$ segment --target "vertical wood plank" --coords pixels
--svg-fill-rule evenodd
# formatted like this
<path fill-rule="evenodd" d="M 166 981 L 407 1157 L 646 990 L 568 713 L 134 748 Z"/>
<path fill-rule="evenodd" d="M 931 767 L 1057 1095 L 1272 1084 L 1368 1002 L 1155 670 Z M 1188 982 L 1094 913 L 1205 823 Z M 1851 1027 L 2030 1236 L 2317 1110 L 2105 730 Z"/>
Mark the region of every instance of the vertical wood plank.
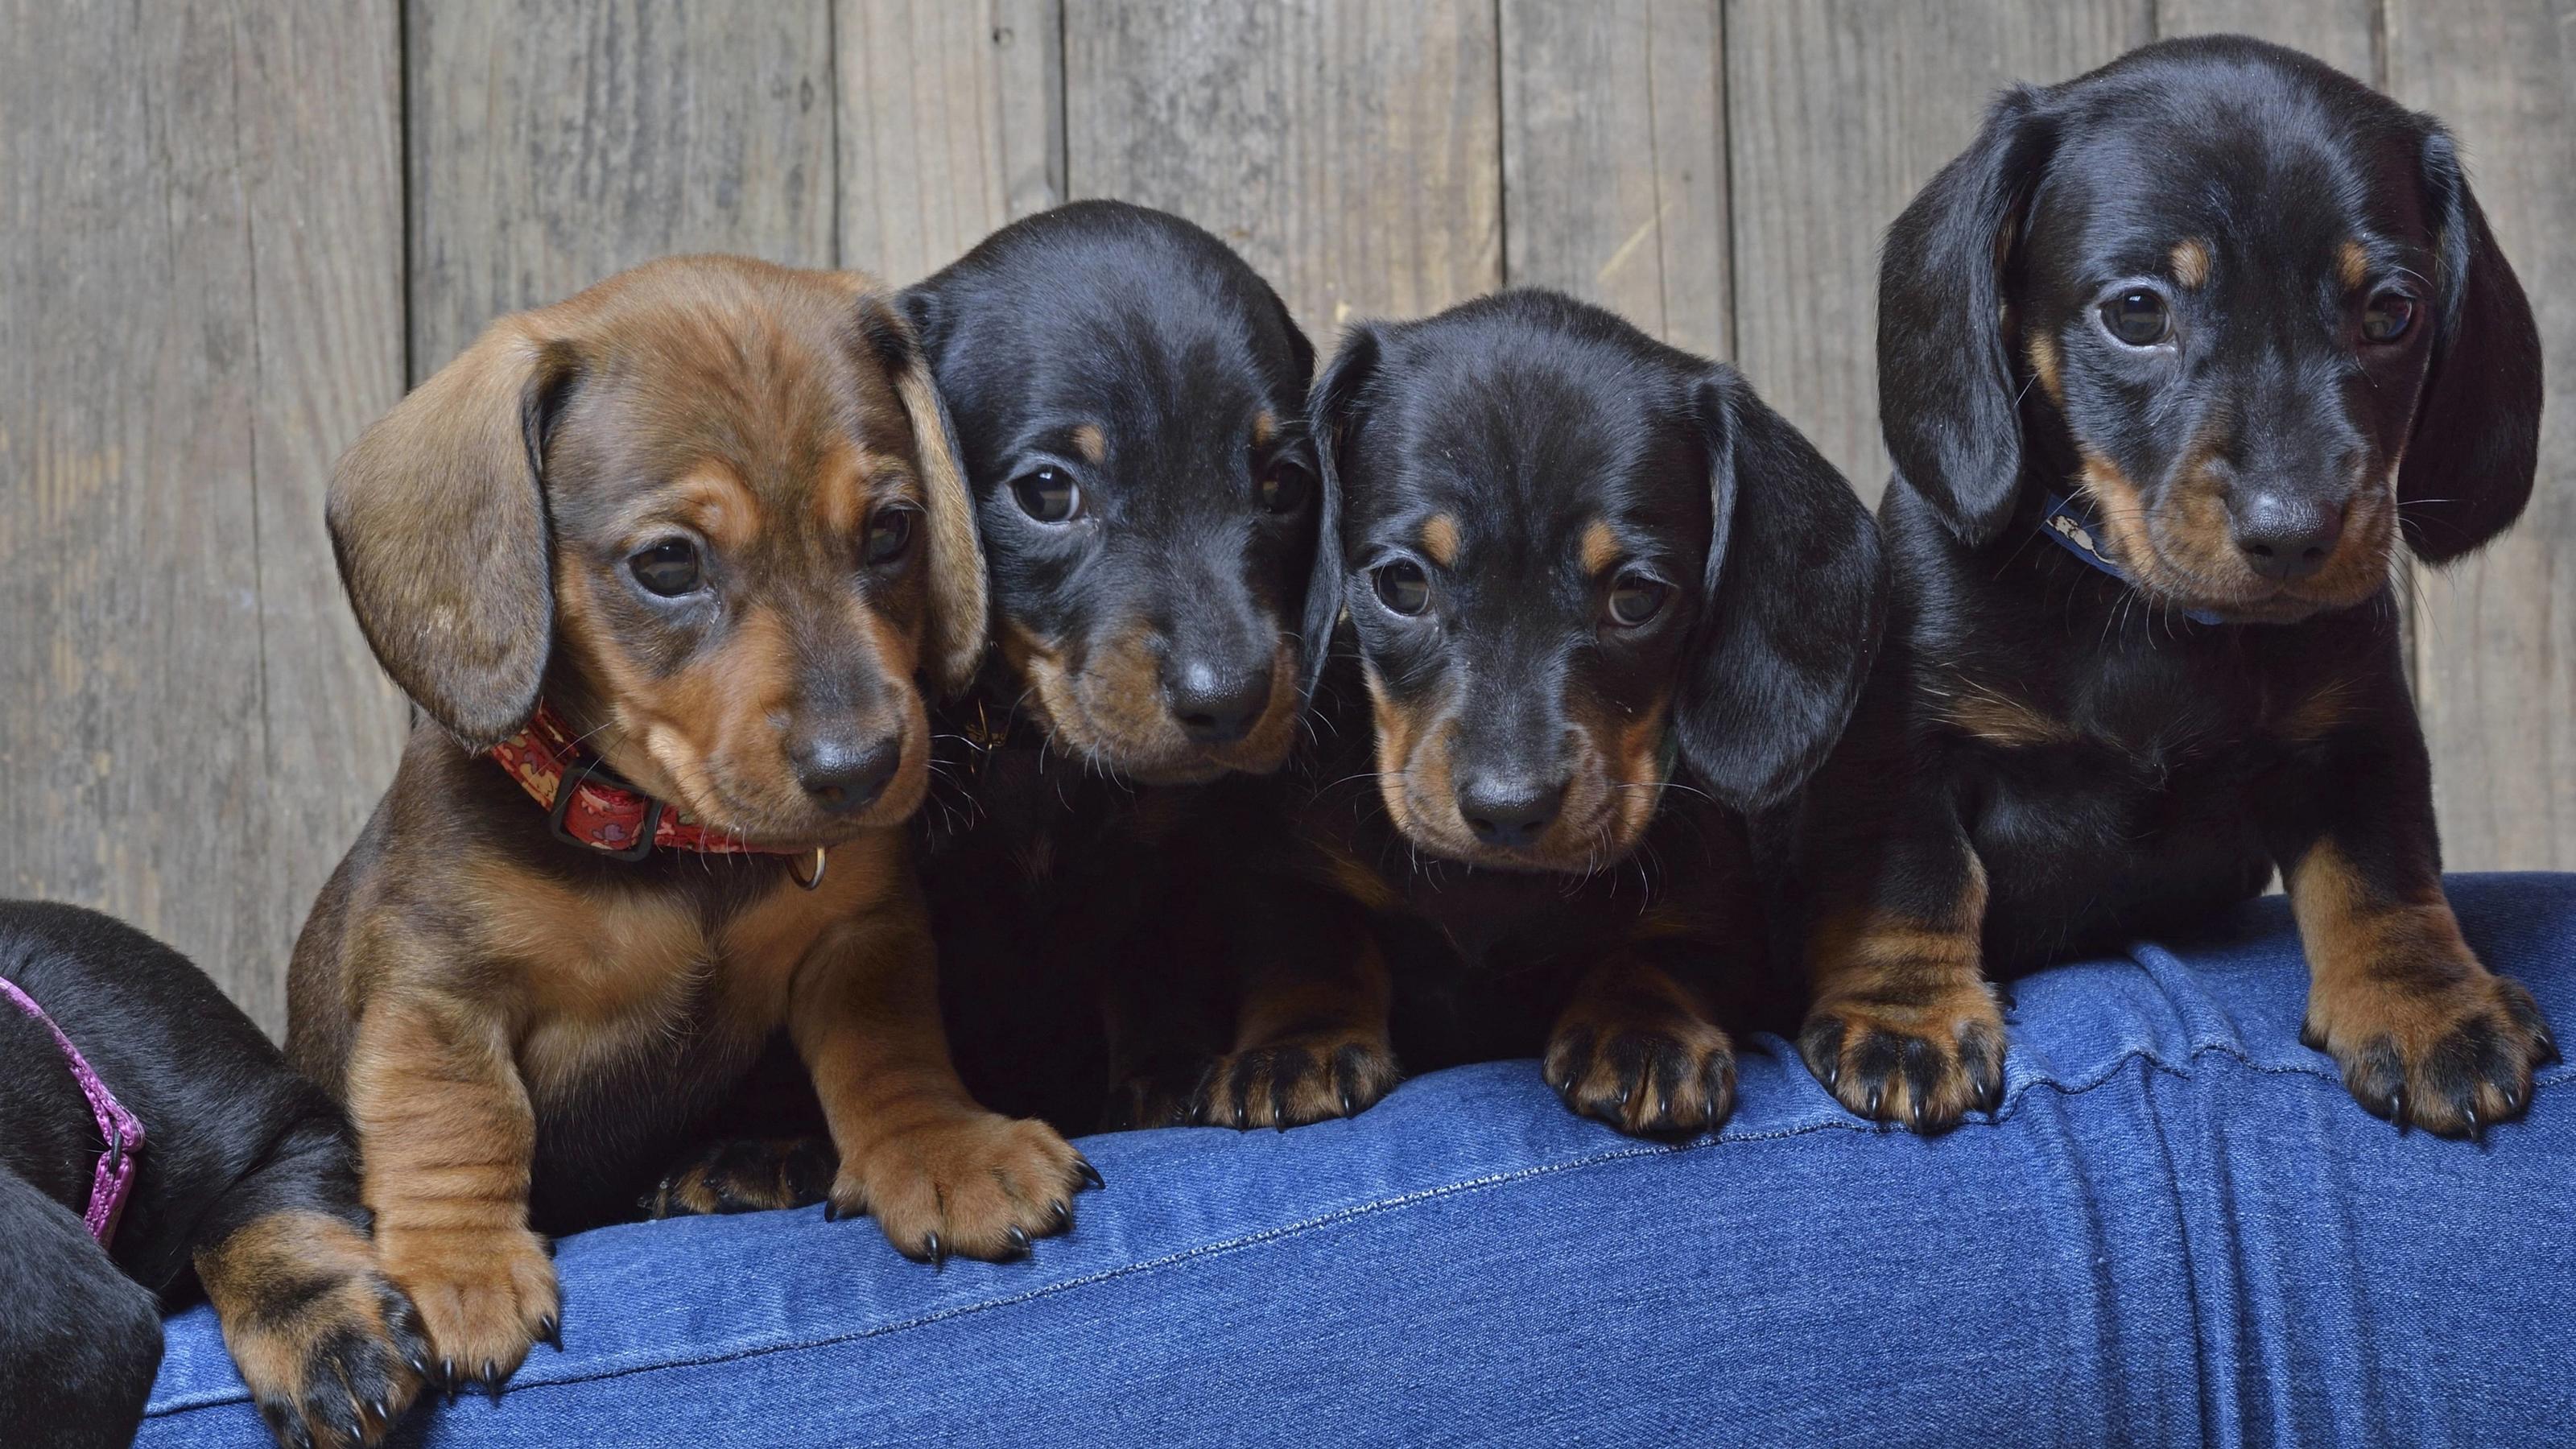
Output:
<path fill-rule="evenodd" d="M 340 604 L 319 510 L 331 458 L 361 424 L 400 397 L 401 336 L 396 23 L 393 1 L 255 8 L 199 3 L 150 10 L 17 2 L 0 16 L 0 236 L 0 478 L 0 612 L 15 621 L 0 646 L 0 892 L 80 901 L 124 916 L 185 950 L 273 1033 L 282 1026 L 284 961 L 310 898 L 388 775 L 403 716 Z"/>
<path fill-rule="evenodd" d="M 2419 705 L 2431 750 L 2446 863 L 2452 868 L 2576 869 L 2576 561 L 2576 328 L 2576 5 L 2566 0 L 2388 0 L 2387 87 L 2398 100 L 2442 117 L 2460 140 L 2473 186 L 2535 308 L 2548 361 L 2539 475 L 2530 506 L 2517 526 L 2484 554 L 2443 571 L 2419 570 L 2414 648 Z"/>
<path fill-rule="evenodd" d="M 1055 204 L 1063 198 L 1061 0 L 841 0 L 836 9 L 842 262 L 903 285 L 936 271 L 1000 225 Z"/>
<path fill-rule="evenodd" d="M 1608 307 L 1664 340 L 1704 355 L 1731 356 L 1721 0 L 1615 0 L 1601 5 L 1567 6 L 1552 0 L 1504 0 L 1500 7 L 1506 282 L 1553 287 Z"/>
<path fill-rule="evenodd" d="M 1752 382 L 1875 502 L 1889 471 L 1875 404 L 1875 296 L 1880 239 L 1906 201 L 1972 138 L 1990 96 L 2010 81 L 2057 82 L 2092 68 L 2153 37 L 2153 0 L 2004 0 L 1978 5 L 1923 5 L 1910 0 L 1822 0 L 1794 5 L 1731 0 L 1725 13 L 1738 361 Z"/>
<path fill-rule="evenodd" d="M 1502 225 L 1496 19 L 1491 3 L 1451 0 L 1388 7 L 1357 0 L 1299 0 L 1299 4 L 1219 6 L 1176 0 L 1079 0 L 1065 13 L 1067 192 L 1076 197 L 1115 196 L 1175 211 L 1223 236 L 1275 285 L 1322 350 L 1348 316 L 1418 316 L 1499 285 Z"/>
<path fill-rule="evenodd" d="M 2382 0 L 2158 0 L 2157 29 L 2160 38 L 2213 33 L 2241 34 L 2299 49 L 2373 86 L 2384 85 L 2379 11 Z"/>
<path fill-rule="evenodd" d="M 801 265 L 832 265 L 835 252 L 832 20 L 826 0 L 618 0 L 596 5 L 559 5 L 540 0 L 414 0 L 409 9 L 412 372 L 417 382 L 457 352 L 497 314 L 562 298 L 626 266 L 677 251 L 734 251 Z"/>

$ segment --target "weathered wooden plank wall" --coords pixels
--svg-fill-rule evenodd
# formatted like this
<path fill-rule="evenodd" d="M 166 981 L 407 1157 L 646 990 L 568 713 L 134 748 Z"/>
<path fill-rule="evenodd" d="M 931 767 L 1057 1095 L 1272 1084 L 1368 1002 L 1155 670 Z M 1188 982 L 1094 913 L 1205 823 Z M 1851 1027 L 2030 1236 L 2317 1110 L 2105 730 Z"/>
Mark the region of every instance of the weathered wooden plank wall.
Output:
<path fill-rule="evenodd" d="M 1422 313 L 1504 283 L 1551 284 L 1606 303 L 1677 344 L 1733 359 L 1874 498 L 1883 480 L 1871 355 L 1877 238 L 1899 205 L 1971 136 L 1987 97 L 2011 79 L 2059 80 L 2157 36 L 2240 28 L 2299 45 L 2452 121 L 2558 360 L 2576 351 L 2576 0 L 1431 0 L 1208 4 L 1182 0 L 306 0 L 265 7 L 191 0 L 145 11 L 0 0 L 0 611 L 0 891 L 90 901 L 134 918 L 198 956 L 272 1029 L 282 1022 L 282 963 L 304 907 L 387 778 L 405 720 L 338 601 L 318 509 L 331 458 L 362 426 L 503 311 L 559 297 L 616 268 L 674 250 L 723 249 L 917 279 L 999 224 L 1070 197 L 1121 196 L 1181 211 L 1226 236 L 1274 281 L 1321 344 L 1350 316 Z M 2576 429 L 2560 369 L 2539 498 L 2518 533 L 2484 559 L 2416 584 L 2416 665 L 2454 866 L 2576 867 Z"/>

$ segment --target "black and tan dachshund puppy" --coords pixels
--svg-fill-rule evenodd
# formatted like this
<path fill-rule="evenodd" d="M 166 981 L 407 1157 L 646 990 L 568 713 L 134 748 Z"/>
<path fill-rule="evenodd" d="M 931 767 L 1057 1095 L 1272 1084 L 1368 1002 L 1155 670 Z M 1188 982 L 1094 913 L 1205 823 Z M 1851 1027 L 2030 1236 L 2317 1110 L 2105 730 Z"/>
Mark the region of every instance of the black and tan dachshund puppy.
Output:
<path fill-rule="evenodd" d="M 1315 659 L 1332 623 L 1331 589 L 1312 589 L 1324 505 L 1303 413 L 1315 355 L 1272 288 L 1216 237 L 1168 213 L 1106 201 L 1075 203 L 1008 226 L 903 297 L 956 426 L 988 563 L 995 652 L 968 703 L 947 713 L 950 781 L 923 816 L 925 878 L 942 944 L 951 1031 L 970 1080 L 1000 1101 L 1081 1126 L 1106 1107 L 1112 1123 L 1161 1119 L 1196 1064 L 1159 1058 L 1161 998 L 1191 972 L 1137 968 L 1196 954 L 1186 940 L 1241 855 L 1240 835 L 1276 822 L 1269 783 L 1295 743 Z"/>
<path fill-rule="evenodd" d="M 1784 799 L 1825 755 L 1857 696 L 1879 632 L 1884 578 L 1876 530 L 1844 479 L 1730 369 L 1657 343 L 1607 312 L 1546 291 L 1508 291 L 1415 323 L 1355 325 L 1317 387 L 1313 423 L 1340 511 L 1334 545 L 1356 653 L 1334 663 L 1319 789 L 1299 813 L 1290 874 L 1268 910 L 1242 909 L 1230 953 L 1243 968 L 1234 1057 L 1257 1062 L 1206 1092 L 1199 1120 L 1282 1126 L 1366 1107 L 1377 1081 L 1347 1069 L 1398 1049 L 1410 1067 L 1544 1051 L 1546 1075 L 1573 1108 L 1633 1132 L 1691 1131 L 1717 1125 L 1732 1107 L 1735 1064 L 1716 1003 L 1748 994 L 1767 956 L 1745 818 Z"/>
<path fill-rule="evenodd" d="M 1881 412 L 1896 471 L 1882 508 L 1895 585 L 1888 644 L 1849 736 L 1815 784 L 1802 850 L 1814 1008 L 1799 1043 L 1812 1070 L 1856 1113 L 1936 1132 L 1999 1100 L 2006 1033 L 1986 976 L 2180 927 L 2283 876 L 2313 975 L 2305 1038 L 2337 1059 L 2352 1093 L 2375 1114 L 2457 1136 L 2520 1113 L 2554 1044 L 2528 993 L 2472 956 L 2443 897 L 2426 750 L 2402 670 L 2396 544 L 2435 564 L 2476 549 L 2514 521 L 2533 483 L 2541 372 L 2532 314 L 2440 127 L 2303 55 L 2239 38 L 2157 44 L 2062 86 L 2008 92 L 1975 140 L 1900 216 L 1884 249 L 1880 322 Z"/>
<path fill-rule="evenodd" d="M 129 926 L 67 905 L 0 902 L 0 975 L 43 1011 L 143 1136 L 130 1150 L 115 1109 L 113 1144 L 68 1055 L 41 1020 L 3 999 L 0 1006 L 0 1247 L 0 1437 L 14 1445 L 126 1445 L 133 1440 L 161 1353 L 160 1308 L 204 1294 L 217 1311 L 225 1339 L 254 1401 L 283 1446 L 375 1444 L 418 1392 L 427 1352 L 410 1302 L 377 1269 L 347 1123 L 320 1091 L 290 1071 L 277 1048 L 184 957 Z M 120 1211 L 102 1187 L 131 1163 Z"/>

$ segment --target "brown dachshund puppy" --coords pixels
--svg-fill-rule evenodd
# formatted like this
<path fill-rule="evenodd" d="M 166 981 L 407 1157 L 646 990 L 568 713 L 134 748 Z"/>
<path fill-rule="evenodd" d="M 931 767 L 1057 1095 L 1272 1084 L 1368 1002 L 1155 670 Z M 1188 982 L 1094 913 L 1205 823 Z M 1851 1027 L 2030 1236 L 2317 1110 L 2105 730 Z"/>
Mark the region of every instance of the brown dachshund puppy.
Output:
<path fill-rule="evenodd" d="M 2369 1110 L 2457 1136 L 2521 1112 L 2553 1043 L 2529 993 L 2474 958 L 2444 898 L 2426 749 L 2407 689 L 2391 570 L 2400 539 L 2432 564 L 2472 551 L 2513 522 L 2532 486 L 2541 395 L 2534 317 L 2439 125 L 2298 53 L 2239 38 L 2154 45 L 2077 81 L 2003 96 L 1977 139 L 1897 219 L 1885 247 L 1880 316 L 1881 409 L 1896 471 L 1882 510 L 1896 588 L 1887 646 L 1850 732 L 1816 784 L 1801 874 L 1815 897 L 1808 953 L 1816 1003 L 1799 1045 L 1815 1074 L 1856 1113 L 1936 1132 L 2000 1098 L 2005 1026 L 1986 977 L 2187 925 L 2283 876 L 2313 976 L 2305 1027 Z"/>
<path fill-rule="evenodd" d="M 958 1082 L 941 1028 L 930 938 L 901 827 L 926 792 L 931 735 L 916 672 L 953 686 L 974 673 L 984 639 L 983 569 L 949 430 L 910 327 L 866 276 L 686 257 L 626 272 L 562 304 L 506 318 L 366 433 L 339 465 L 328 517 L 353 607 L 380 659 L 423 710 L 391 790 L 316 905 L 292 962 L 290 1054 L 346 1102 L 361 1138 L 364 1190 L 386 1272 L 410 1293 L 450 1385 L 460 1370 L 495 1393 L 534 1340 L 557 1334 L 557 1291 L 541 1236 L 621 1214 L 689 1127 L 783 1026 L 818 1090 L 839 1162 L 829 1199 L 838 1212 L 868 1211 L 903 1252 L 1008 1257 L 1060 1223 L 1087 1166 L 1053 1130 L 983 1111 Z"/>

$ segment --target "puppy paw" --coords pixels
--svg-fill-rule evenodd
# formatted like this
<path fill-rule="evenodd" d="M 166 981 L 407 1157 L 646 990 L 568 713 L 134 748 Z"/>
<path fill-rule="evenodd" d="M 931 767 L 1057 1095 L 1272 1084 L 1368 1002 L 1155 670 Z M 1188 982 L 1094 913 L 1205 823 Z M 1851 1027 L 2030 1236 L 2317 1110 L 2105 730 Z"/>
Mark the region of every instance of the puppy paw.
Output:
<path fill-rule="evenodd" d="M 1072 1198 L 1084 1188 L 1101 1186 L 1099 1174 L 1071 1145 L 1045 1124 L 972 1109 L 893 1131 L 841 1166 L 826 1206 L 826 1217 L 871 1213 L 895 1249 L 916 1260 L 938 1264 L 951 1254 L 1005 1262 L 1029 1254 L 1033 1238 L 1064 1232 L 1072 1226 Z"/>
<path fill-rule="evenodd" d="M 2520 983 L 2473 965 L 2470 973 L 2449 978 L 2382 973 L 2363 983 L 2313 989 L 2300 1039 L 2339 1062 L 2347 1088 L 2364 1108 L 2404 1129 L 2413 1124 L 2440 1136 L 2480 1138 L 2491 1124 L 2520 1116 L 2530 1104 L 2533 1072 L 2559 1059 L 2559 1049 L 2531 994 Z"/>
<path fill-rule="evenodd" d="M 1219 1057 L 1207 1065 L 1182 1111 L 1182 1120 L 1197 1125 L 1285 1128 L 1355 1114 L 1382 1099 L 1401 1079 L 1401 1072 L 1383 1036 L 1362 1031 L 1333 1029 L 1294 1035 L 1269 1044 Z"/>
<path fill-rule="evenodd" d="M 427 1377 L 453 1394 L 464 1389 L 479 1389 L 498 1401 L 503 1386 L 538 1340 L 560 1345 L 560 1306 L 555 1275 L 542 1238 L 525 1228 L 437 1228 L 380 1222 L 377 1231 L 378 1254 L 387 1274 L 409 1294 L 428 1342 Z"/>
<path fill-rule="evenodd" d="M 1901 1124 L 1919 1133 L 1936 1134 L 1952 1128 L 1972 1109 L 1995 1111 L 2002 1102 L 2006 1032 L 1992 989 L 1979 981 L 1938 990 L 1923 1004 L 1876 998 L 1827 999 L 1817 1002 L 1799 1036 L 1799 1051 L 1815 1077 L 1849 1109 L 1864 1118 Z"/>
<path fill-rule="evenodd" d="M 1579 1005 L 1569 1009 L 1554 1028 L 1541 1064 L 1544 1077 L 1571 1110 L 1635 1135 L 1693 1134 L 1715 1129 L 1730 1115 L 1735 1101 L 1736 1063 L 1728 1036 L 1717 1027 L 1680 1010 L 1644 1015 L 1587 1009 Z"/>
<path fill-rule="evenodd" d="M 255 1405 L 278 1442 L 293 1449 L 337 1449 L 378 1444 L 412 1402 L 427 1372 L 428 1346 L 412 1302 L 378 1270 L 373 1250 L 359 1229 L 323 1213 L 292 1211 L 261 1217 L 196 1258 L 199 1275 L 217 1311 L 223 1337 Z"/>
<path fill-rule="evenodd" d="M 709 1143 L 665 1176 L 638 1204 L 651 1219 L 798 1208 L 826 1200 L 837 1171 L 837 1156 L 828 1140 L 816 1138 L 735 1139 Z"/>

